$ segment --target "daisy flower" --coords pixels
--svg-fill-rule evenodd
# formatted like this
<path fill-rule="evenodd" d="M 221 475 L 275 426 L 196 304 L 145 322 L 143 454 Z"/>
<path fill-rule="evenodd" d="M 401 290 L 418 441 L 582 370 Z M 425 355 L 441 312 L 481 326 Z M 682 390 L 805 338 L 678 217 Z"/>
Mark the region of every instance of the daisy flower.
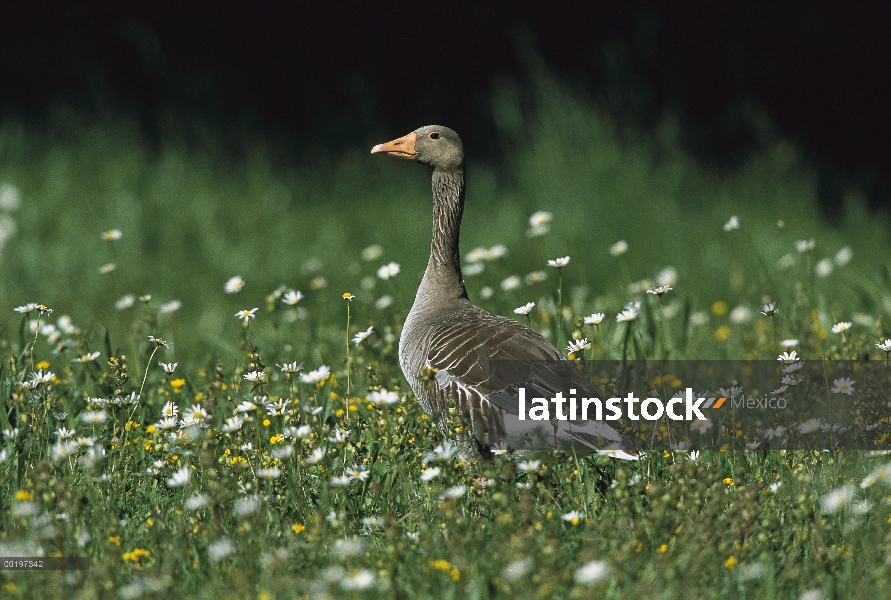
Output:
<path fill-rule="evenodd" d="M 301 381 L 308 384 L 317 384 L 323 381 L 330 373 L 330 367 L 323 365 L 317 369 L 300 375 Z"/>
<path fill-rule="evenodd" d="M 795 247 L 799 253 L 803 253 L 811 251 L 815 248 L 815 242 L 814 238 L 809 240 L 800 240 L 795 242 Z"/>
<path fill-rule="evenodd" d="M 583 338 L 579 340 L 574 340 L 570 341 L 566 349 L 568 353 L 573 353 L 581 351 L 588 345 L 588 338 Z"/>
<path fill-rule="evenodd" d="M 761 309 L 762 314 L 766 316 L 775 316 L 778 312 L 776 308 L 776 304 L 773 302 L 762 304 Z"/>
<path fill-rule="evenodd" d="M 371 335 L 373 331 L 373 327 L 369 326 L 367 330 L 358 332 L 353 338 L 353 341 L 355 344 L 357 346 Z"/>
<path fill-rule="evenodd" d="M 400 271 L 400 264 L 393 262 L 389 262 L 391 263 L 381 266 L 377 272 L 377 274 L 380 279 L 387 280 L 397 275 Z"/>
<path fill-rule="evenodd" d="M 92 362 L 100 356 L 100 352 L 96 351 L 91 353 L 87 353 L 73 360 L 73 362 L 84 363 Z"/>
<path fill-rule="evenodd" d="M 159 362 L 158 365 L 168 374 L 172 374 L 179 364 L 175 362 L 173 363 L 167 363 Z"/>
<path fill-rule="evenodd" d="M 513 275 L 506 278 L 501 282 L 500 287 L 505 291 L 510 291 L 516 289 L 521 286 L 521 281 L 520 277 L 516 275 Z"/>
<path fill-rule="evenodd" d="M 184 466 L 174 473 L 166 482 L 167 487 L 180 487 L 188 483 L 190 476 L 190 469 L 188 466 Z"/>
<path fill-rule="evenodd" d="M 114 303 L 117 310 L 125 310 L 131 307 L 135 304 L 136 299 L 134 295 L 129 294 L 122 297 Z"/>
<path fill-rule="evenodd" d="M 517 469 L 522 471 L 529 472 L 533 472 L 538 470 L 541 465 L 541 460 L 530 460 L 528 461 L 524 461 L 517 464 Z"/>
<path fill-rule="evenodd" d="M 787 364 L 797 363 L 800 359 L 797 355 L 796 350 L 791 352 L 784 352 L 778 356 L 778 361 Z"/>
<path fill-rule="evenodd" d="M 302 364 L 298 365 L 296 361 L 295 362 L 282 364 L 278 365 L 281 371 L 290 374 L 294 374 L 298 372 L 302 369 Z"/>
<path fill-rule="evenodd" d="M 441 469 L 437 467 L 430 467 L 423 471 L 420 476 L 421 480 L 426 481 L 430 481 L 441 474 Z"/>
<path fill-rule="evenodd" d="M 179 413 L 179 408 L 174 402 L 170 401 L 163 406 L 161 413 L 163 417 L 177 417 Z"/>
<path fill-rule="evenodd" d="M 628 248 L 628 243 L 624 240 L 619 240 L 610 247 L 609 252 L 612 256 L 619 256 L 627 252 Z"/>
<path fill-rule="evenodd" d="M 515 314 L 524 315 L 528 315 L 537 303 L 534 302 L 530 302 L 513 310 Z"/>
<path fill-rule="evenodd" d="M 548 260 L 548 266 L 559 268 L 564 267 L 569 264 L 570 260 L 570 256 L 566 256 L 552 260 Z"/>
<path fill-rule="evenodd" d="M 660 296 L 660 297 L 669 291 L 673 290 L 672 286 L 664 285 L 653 288 L 647 290 L 647 293 L 655 295 Z"/>
<path fill-rule="evenodd" d="M 607 577 L 610 573 L 610 569 L 606 562 L 596 560 L 587 563 L 575 571 L 574 578 L 576 582 L 583 585 L 596 583 Z"/>
<path fill-rule="evenodd" d="M 258 309 L 256 307 L 250 310 L 242 310 L 235 313 L 235 316 L 240 319 L 245 323 L 248 323 L 250 320 L 255 318 L 255 314 Z"/>
<path fill-rule="evenodd" d="M 565 521 L 573 525 L 578 525 L 579 522 L 584 519 L 584 515 L 583 515 L 577 511 L 570 511 L 570 512 L 563 514 L 561 518 Z"/>
<path fill-rule="evenodd" d="M 884 342 L 875 344 L 876 348 L 881 350 L 887 353 L 891 353 L 891 339 L 886 339 Z"/>
<path fill-rule="evenodd" d="M 849 395 L 853 395 L 855 381 L 849 378 L 840 378 L 833 381 L 832 393 L 839 393 Z"/>
<path fill-rule="evenodd" d="M 288 305 L 293 306 L 297 304 L 304 296 L 301 291 L 290 290 L 285 293 L 282 299 L 282 302 Z"/>
<path fill-rule="evenodd" d="M 225 292 L 229 294 L 234 294 L 242 290 L 245 284 L 244 279 L 240 276 L 234 276 L 227 281 L 224 287 Z"/>
<path fill-rule="evenodd" d="M 840 322 L 835 324 L 832 328 L 832 332 L 837 334 L 845 332 L 849 330 L 852 325 L 852 322 Z"/>
<path fill-rule="evenodd" d="M 725 231 L 739 230 L 740 224 L 738 217 L 734 215 L 730 217 L 730 219 L 725 223 L 723 227 Z"/>
<path fill-rule="evenodd" d="M 399 402 L 399 397 L 398 393 L 389 391 L 385 388 L 381 388 L 381 390 L 371 392 L 367 398 L 369 402 L 374 404 L 389 405 Z"/>
<path fill-rule="evenodd" d="M 583 321 L 585 325 L 593 325 L 598 326 L 602 322 L 605 317 L 605 313 L 594 313 L 590 315 L 585 317 L 584 317 Z"/>
<path fill-rule="evenodd" d="M 108 241 L 114 241 L 118 240 L 122 238 L 122 232 L 118 229 L 113 229 L 106 231 L 101 234 L 102 239 Z"/>

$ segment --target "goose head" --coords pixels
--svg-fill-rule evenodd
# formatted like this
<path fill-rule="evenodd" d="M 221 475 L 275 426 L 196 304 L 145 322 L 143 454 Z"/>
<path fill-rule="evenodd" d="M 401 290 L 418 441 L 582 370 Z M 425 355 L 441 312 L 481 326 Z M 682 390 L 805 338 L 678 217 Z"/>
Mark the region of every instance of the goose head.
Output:
<path fill-rule="evenodd" d="M 446 127 L 434 125 L 429 125 L 418 129 L 404 136 L 384 144 L 375 145 L 371 150 L 371 154 L 381 154 L 414 161 L 429 167 L 437 171 L 459 171 L 464 169 L 464 162 L 463 145 L 458 135 L 452 130 Z"/>

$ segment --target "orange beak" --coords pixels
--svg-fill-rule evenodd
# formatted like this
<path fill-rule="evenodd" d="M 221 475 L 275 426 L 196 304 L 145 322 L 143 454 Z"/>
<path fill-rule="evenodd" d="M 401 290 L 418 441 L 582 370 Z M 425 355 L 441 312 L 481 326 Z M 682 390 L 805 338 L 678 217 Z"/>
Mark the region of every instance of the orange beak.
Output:
<path fill-rule="evenodd" d="M 416 137 L 416 133 L 411 133 L 402 137 L 386 143 L 374 146 L 371 151 L 372 154 L 383 154 L 409 160 L 414 160 L 417 153 L 414 148 Z"/>

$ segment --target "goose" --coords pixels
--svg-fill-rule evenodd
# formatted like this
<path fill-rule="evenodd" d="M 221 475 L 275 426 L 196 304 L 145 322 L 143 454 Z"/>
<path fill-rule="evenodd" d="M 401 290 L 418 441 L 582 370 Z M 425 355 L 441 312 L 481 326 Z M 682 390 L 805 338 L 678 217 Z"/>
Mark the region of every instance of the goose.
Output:
<path fill-rule="evenodd" d="M 465 200 L 465 160 L 461 138 L 447 126 L 424 126 L 402 137 L 373 147 L 370 153 L 410 160 L 432 169 L 433 220 L 430 258 L 400 336 L 398 355 L 403 374 L 424 411 L 435 421 L 446 439 L 453 438 L 464 459 L 488 459 L 494 450 L 528 450 L 579 447 L 590 449 L 622 449 L 630 446 L 619 433 L 601 421 L 536 421 L 520 418 L 520 387 L 524 392 L 526 407 L 533 398 L 551 399 L 558 392 L 586 397 L 600 397 L 591 382 L 540 333 L 512 319 L 487 312 L 470 302 L 462 278 L 459 250 L 459 235 Z"/>

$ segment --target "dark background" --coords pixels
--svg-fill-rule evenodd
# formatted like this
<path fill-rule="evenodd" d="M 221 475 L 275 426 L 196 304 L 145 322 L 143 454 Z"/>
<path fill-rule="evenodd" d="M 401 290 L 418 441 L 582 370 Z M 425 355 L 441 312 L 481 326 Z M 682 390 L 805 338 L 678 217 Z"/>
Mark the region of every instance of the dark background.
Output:
<path fill-rule="evenodd" d="M 497 146 L 484 143 L 494 129 L 485 99 L 496 77 L 511 76 L 521 82 L 536 57 L 561 77 L 586 90 L 621 119 L 646 129 L 667 108 L 682 116 L 687 146 L 705 161 L 720 167 L 740 161 L 763 141 L 746 108 L 762 109 L 783 135 L 796 141 L 819 170 L 821 203 L 830 214 L 837 210 L 840 198 L 854 185 L 865 193 L 873 207 L 891 205 L 891 55 L 889 8 L 845 4 L 815 6 L 712 2 L 665 5 L 630 2 L 498 3 L 342 1 L 338 2 L 212 3 L 160 2 L 118 3 L 5 3 L 0 10 L 0 110 L 38 124 L 55 105 L 71 105 L 87 113 L 124 112 L 137 115 L 149 136 L 159 136 L 164 113 L 227 127 L 248 125 L 285 137 L 293 146 L 320 145 L 331 148 L 366 143 L 370 133 L 396 136 L 435 121 L 457 128 L 479 155 L 497 153 Z"/>

